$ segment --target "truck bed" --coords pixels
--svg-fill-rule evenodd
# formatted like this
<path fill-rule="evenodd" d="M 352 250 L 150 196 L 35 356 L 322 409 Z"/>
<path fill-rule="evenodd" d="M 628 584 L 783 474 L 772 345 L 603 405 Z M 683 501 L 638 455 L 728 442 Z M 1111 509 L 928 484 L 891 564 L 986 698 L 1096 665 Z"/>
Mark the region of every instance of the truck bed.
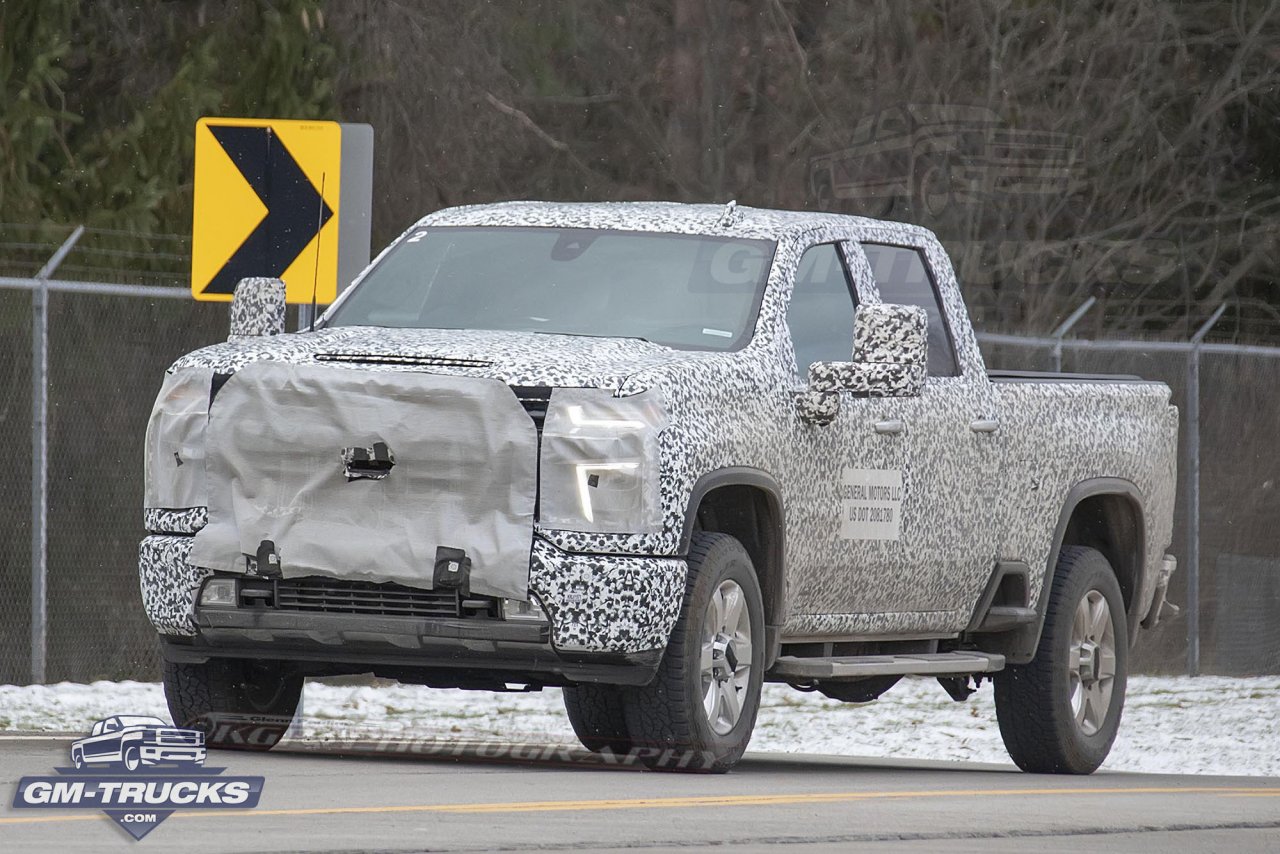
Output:
<path fill-rule="evenodd" d="M 1049 372 L 1031 371 L 1005 370 L 994 371 L 990 370 L 986 373 L 992 382 L 1078 383 L 1083 382 L 1102 382 L 1133 383 L 1156 382 L 1151 380 L 1147 380 L 1135 375 L 1098 374 Z"/>

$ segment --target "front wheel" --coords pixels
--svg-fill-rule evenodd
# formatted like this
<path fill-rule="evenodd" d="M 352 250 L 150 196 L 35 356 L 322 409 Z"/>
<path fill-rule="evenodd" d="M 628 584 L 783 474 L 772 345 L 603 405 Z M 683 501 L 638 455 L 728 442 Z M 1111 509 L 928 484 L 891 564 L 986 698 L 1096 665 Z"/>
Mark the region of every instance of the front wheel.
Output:
<path fill-rule="evenodd" d="M 1087 774 L 1097 769 L 1107 756 L 1118 732 L 1126 690 L 1128 641 L 1126 616 L 1121 591 L 1112 567 L 1102 553 L 1090 548 L 1068 545 L 1059 556 L 1040 642 L 1034 659 L 1026 665 L 1011 666 L 995 675 L 995 701 L 1000 732 L 1009 754 L 1019 767 L 1027 772 Z"/>
<path fill-rule="evenodd" d="M 724 773 L 740 760 L 750 739 L 759 706 L 764 656 L 764 614 L 759 584 L 750 558 L 736 538 L 720 533 L 695 533 L 689 554 L 689 573 L 682 610 L 655 678 L 646 686 L 628 689 L 623 695 L 627 733 L 646 764 L 656 769 Z"/>
<path fill-rule="evenodd" d="M 609 685 L 583 684 L 562 689 L 563 699 L 570 722 L 580 742 L 589 750 L 596 752 L 608 751 L 620 755 L 626 755 L 633 747 L 626 726 L 625 709 L 623 703 L 625 687 Z"/>
<path fill-rule="evenodd" d="M 126 769 L 130 771 L 135 771 L 142 765 L 139 748 L 135 746 L 130 746 L 124 751 L 123 758 L 123 764 Z"/>
<path fill-rule="evenodd" d="M 186 663 L 164 662 L 163 671 L 165 695 L 175 726 L 202 729 L 209 747 L 254 750 L 267 750 L 275 745 L 291 723 L 300 701 L 303 682 L 302 675 L 275 662 L 235 659 L 212 659 L 203 663 Z"/>

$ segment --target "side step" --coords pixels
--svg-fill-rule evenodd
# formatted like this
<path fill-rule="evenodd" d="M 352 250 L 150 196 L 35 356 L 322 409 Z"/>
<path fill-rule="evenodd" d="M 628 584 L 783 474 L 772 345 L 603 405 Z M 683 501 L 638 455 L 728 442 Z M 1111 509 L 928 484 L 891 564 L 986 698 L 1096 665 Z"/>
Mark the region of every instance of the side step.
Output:
<path fill-rule="evenodd" d="M 946 653 L 850 656 L 829 658 L 786 656 L 779 657 L 768 675 L 774 677 L 832 680 L 851 679 L 883 675 L 955 675 L 992 672 L 1004 669 L 1004 655 L 966 651 Z"/>

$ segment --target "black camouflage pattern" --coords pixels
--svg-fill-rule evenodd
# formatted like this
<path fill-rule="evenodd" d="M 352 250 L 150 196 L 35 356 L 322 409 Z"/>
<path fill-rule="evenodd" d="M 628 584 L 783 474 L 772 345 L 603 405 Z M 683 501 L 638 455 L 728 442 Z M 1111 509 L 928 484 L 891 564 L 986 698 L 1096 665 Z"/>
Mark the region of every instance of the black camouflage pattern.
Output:
<path fill-rule="evenodd" d="M 785 510 L 787 583 L 784 634 L 791 637 L 857 637 L 909 632 L 948 637 L 963 629 L 997 559 L 1023 559 L 1032 569 L 1031 588 L 1038 594 L 1058 514 L 1070 487 L 1091 477 L 1117 477 L 1133 482 L 1145 501 L 1147 566 L 1140 615 L 1150 601 L 1154 576 L 1171 537 L 1177 414 L 1168 406 L 1169 390 L 1161 384 L 1037 383 L 990 384 L 951 268 L 941 244 L 924 228 L 842 215 L 739 209 L 723 223 L 724 207 L 649 203 L 587 204 L 515 203 L 446 209 L 426 217 L 409 231 L 432 225 L 524 225 L 645 230 L 774 239 L 779 243 L 752 339 L 740 352 L 684 352 L 638 341 L 475 331 L 339 328 L 228 342 L 185 355 L 174 367 L 200 365 L 223 373 L 260 359 L 310 363 L 324 353 L 377 353 L 425 358 L 473 360 L 469 366 L 329 362 L 356 370 L 415 370 L 499 378 L 512 385 L 596 387 L 624 396 L 658 388 L 665 402 L 669 424 L 659 437 L 663 526 L 653 534 L 603 534 L 538 528 L 530 585 L 547 597 L 560 641 L 604 649 L 633 648 L 647 633 L 665 635 L 666 615 L 679 608 L 680 584 L 649 586 L 641 598 L 600 586 L 600 578 L 618 576 L 613 561 L 633 561 L 674 579 L 687 506 L 697 479 L 724 467 L 751 467 L 777 477 Z M 843 241 L 861 305 L 881 302 L 859 240 L 921 247 L 935 275 L 954 340 L 960 376 L 928 378 L 917 397 L 861 398 L 848 391 L 815 391 L 796 370 L 784 313 L 801 253 L 816 243 Z M 903 471 L 902 542 L 837 542 L 826 536 L 840 510 L 840 471 L 846 466 Z M 589 608 L 556 599 L 558 591 L 580 589 L 603 601 L 647 602 L 647 629 L 638 623 L 612 629 L 594 622 Z M 918 363 L 892 335 L 859 342 L 858 360 L 900 365 Z M 171 585 L 144 571 L 144 582 L 171 592 L 152 592 L 148 602 L 174 596 L 152 618 L 182 611 L 188 574 Z M 898 568 L 887 574 L 832 571 L 832 566 L 857 556 Z M 908 427 L 900 436 L 878 436 L 869 425 L 884 419 L 901 419 Z M 972 509 L 945 524 L 927 514 L 950 503 Z M 997 434 L 975 434 L 969 424 L 982 418 L 1000 421 Z M 571 556 L 566 561 L 546 558 L 549 545 Z M 830 384 L 830 371 L 818 366 L 814 377 Z M 664 589 L 671 595 L 665 606 L 652 599 Z M 883 382 L 912 382 L 915 378 L 882 377 Z"/>

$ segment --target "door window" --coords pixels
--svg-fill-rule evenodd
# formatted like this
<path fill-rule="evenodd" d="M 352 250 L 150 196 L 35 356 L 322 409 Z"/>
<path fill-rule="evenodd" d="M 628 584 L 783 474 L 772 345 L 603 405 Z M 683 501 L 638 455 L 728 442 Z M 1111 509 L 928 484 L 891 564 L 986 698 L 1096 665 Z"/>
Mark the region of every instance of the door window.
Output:
<path fill-rule="evenodd" d="M 920 249 L 882 244 L 863 243 L 863 247 L 883 303 L 917 306 L 924 309 L 928 315 L 928 374 L 932 376 L 957 376 L 959 372 L 952 338 L 936 285 Z"/>
<path fill-rule="evenodd" d="M 821 244 L 808 249 L 801 258 L 787 316 L 787 321 L 795 350 L 797 375 L 805 379 L 810 365 L 814 361 L 847 361 L 851 359 L 853 348 L 853 322 L 855 302 L 850 280 L 842 257 L 835 244 Z"/>

